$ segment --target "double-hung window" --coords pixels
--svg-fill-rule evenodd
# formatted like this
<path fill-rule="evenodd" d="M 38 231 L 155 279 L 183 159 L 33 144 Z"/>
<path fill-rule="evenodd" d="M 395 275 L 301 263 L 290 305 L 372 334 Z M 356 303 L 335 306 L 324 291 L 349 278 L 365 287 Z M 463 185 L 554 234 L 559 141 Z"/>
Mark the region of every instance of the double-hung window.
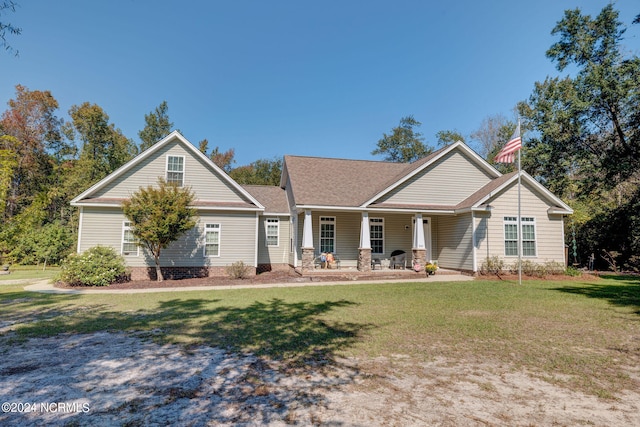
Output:
<path fill-rule="evenodd" d="M 133 233 L 132 227 L 132 223 L 126 220 L 123 224 L 122 240 L 121 253 L 124 255 L 129 255 L 138 256 L 138 246 L 137 241 Z"/>
<path fill-rule="evenodd" d="M 370 241 L 372 254 L 384 254 L 384 218 L 370 218 Z"/>
<path fill-rule="evenodd" d="M 536 243 L 535 222 L 535 218 L 531 217 L 522 217 L 521 220 L 522 246 L 522 256 L 535 257 L 536 255 Z M 518 256 L 518 221 L 517 217 L 504 217 L 504 226 L 505 256 Z"/>
<path fill-rule="evenodd" d="M 331 253 L 335 252 L 336 225 L 336 217 L 320 217 L 320 251 L 324 253 L 324 252 Z"/>
<path fill-rule="evenodd" d="M 265 222 L 266 246 L 271 246 L 275 247 L 279 246 L 279 218 L 267 218 Z"/>
<path fill-rule="evenodd" d="M 184 183 L 185 156 L 174 156 L 170 155 L 167 156 L 166 175 L 166 181 L 169 183 L 175 183 L 177 186 L 182 187 Z"/>
<path fill-rule="evenodd" d="M 216 257 L 220 256 L 220 245 L 221 225 L 216 223 L 209 223 L 205 225 L 205 234 L 204 257 Z"/>

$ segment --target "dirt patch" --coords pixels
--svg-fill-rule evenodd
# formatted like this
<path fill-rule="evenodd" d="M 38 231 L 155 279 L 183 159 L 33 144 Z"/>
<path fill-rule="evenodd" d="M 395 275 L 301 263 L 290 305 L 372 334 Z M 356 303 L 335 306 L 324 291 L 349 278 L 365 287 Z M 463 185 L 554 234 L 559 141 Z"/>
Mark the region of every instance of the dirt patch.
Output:
<path fill-rule="evenodd" d="M 623 426 L 640 425 L 639 391 L 622 391 L 615 400 L 606 400 L 572 391 L 537 377 L 532 373 L 514 370 L 508 366 L 487 361 L 481 363 L 442 359 L 419 364 L 404 355 L 366 360 L 348 359 L 293 367 L 281 362 L 262 359 L 249 354 L 232 354 L 219 349 L 202 346 L 189 348 L 153 343 L 148 335 L 102 333 L 36 338 L 17 344 L 7 342 L 7 335 L 1 338 L 3 353 L 0 359 L 0 400 L 9 404 L 0 415 L 0 424 L 16 426 L 47 425 L 160 425 L 229 426 L 340 425 L 349 426 L 382 425 L 500 426 L 569 425 Z"/>

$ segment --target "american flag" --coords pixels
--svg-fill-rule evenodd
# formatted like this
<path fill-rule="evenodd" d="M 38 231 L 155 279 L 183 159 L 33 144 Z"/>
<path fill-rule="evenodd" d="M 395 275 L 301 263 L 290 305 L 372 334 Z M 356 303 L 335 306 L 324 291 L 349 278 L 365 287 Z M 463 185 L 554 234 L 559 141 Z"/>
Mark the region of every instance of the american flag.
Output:
<path fill-rule="evenodd" d="M 510 139 L 500 152 L 496 156 L 494 160 L 497 163 L 513 163 L 515 160 L 515 153 L 522 148 L 522 142 L 520 134 L 520 124 L 519 122 L 514 133 Z"/>

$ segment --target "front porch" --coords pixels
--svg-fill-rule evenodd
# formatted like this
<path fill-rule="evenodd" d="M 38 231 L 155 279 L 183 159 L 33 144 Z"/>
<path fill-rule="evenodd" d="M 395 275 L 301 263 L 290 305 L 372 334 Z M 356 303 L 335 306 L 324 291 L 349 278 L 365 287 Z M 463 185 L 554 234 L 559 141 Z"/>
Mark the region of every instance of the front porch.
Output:
<path fill-rule="evenodd" d="M 427 277 L 426 271 L 415 272 L 413 269 L 395 269 L 385 268 L 366 271 L 361 271 L 354 267 L 344 267 L 337 269 L 314 268 L 310 270 L 304 270 L 301 276 L 309 278 L 311 282 L 315 280 L 322 281 L 332 280 L 339 281 L 353 281 L 374 280 L 378 281 L 391 280 L 411 280 L 422 279 L 427 280 L 435 278 L 439 279 L 443 279 L 447 277 L 454 279 L 458 276 L 462 276 L 463 272 L 447 269 L 439 268 L 435 274 Z"/>
<path fill-rule="evenodd" d="M 294 230 L 296 246 L 294 265 L 305 273 L 317 270 L 319 257 L 333 254 L 339 261 L 339 266 L 343 269 L 348 268 L 365 273 L 382 271 L 412 269 L 413 262 L 417 261 L 423 270 L 426 263 L 437 262 L 437 229 L 432 223 L 437 215 L 424 216 L 419 212 L 400 213 L 396 212 L 333 212 L 304 210 L 296 217 Z M 396 253 L 402 253 L 401 257 L 395 257 Z"/>

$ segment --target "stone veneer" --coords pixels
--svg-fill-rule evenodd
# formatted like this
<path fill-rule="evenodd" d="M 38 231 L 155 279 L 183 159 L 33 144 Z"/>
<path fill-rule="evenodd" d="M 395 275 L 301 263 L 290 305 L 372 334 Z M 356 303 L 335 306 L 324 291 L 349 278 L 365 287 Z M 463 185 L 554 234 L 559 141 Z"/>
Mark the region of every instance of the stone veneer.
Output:
<path fill-rule="evenodd" d="M 427 260 L 426 259 L 426 249 L 414 249 L 416 248 L 412 249 L 413 260 L 419 260 L 421 268 L 423 269 L 426 264 Z"/>
<path fill-rule="evenodd" d="M 314 268 L 314 258 L 315 260 L 314 252 L 314 248 L 302 248 L 302 268 L 303 272 L 306 271 L 312 271 Z"/>
<path fill-rule="evenodd" d="M 371 271 L 371 248 L 359 248 L 358 260 L 357 269 L 360 271 L 364 271 L 366 272 Z"/>

